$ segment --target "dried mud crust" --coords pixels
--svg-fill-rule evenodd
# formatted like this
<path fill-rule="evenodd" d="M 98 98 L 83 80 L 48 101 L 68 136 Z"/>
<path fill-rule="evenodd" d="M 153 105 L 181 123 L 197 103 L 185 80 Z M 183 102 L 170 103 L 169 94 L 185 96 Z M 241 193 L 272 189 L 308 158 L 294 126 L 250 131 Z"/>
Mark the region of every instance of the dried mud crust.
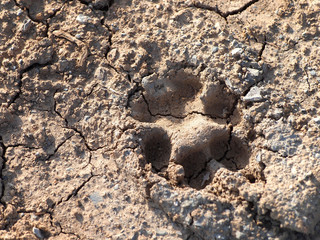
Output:
<path fill-rule="evenodd" d="M 319 41 L 320 1 L 267 1 L 263 0 L 241 1 L 181 1 L 89 0 L 57 1 L 5 0 L 0 3 L 0 162 L 1 169 L 0 239 L 248 239 L 318 239 L 320 234 L 320 143 L 319 92 L 320 78 Z"/>

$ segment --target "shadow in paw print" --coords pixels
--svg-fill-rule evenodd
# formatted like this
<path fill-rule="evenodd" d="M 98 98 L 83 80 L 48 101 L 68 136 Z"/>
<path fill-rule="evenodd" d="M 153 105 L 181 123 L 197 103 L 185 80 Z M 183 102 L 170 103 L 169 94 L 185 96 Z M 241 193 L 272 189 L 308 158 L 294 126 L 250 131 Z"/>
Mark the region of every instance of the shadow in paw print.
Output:
<path fill-rule="evenodd" d="M 215 138 L 211 141 L 207 147 L 200 150 L 195 150 L 189 153 L 177 161 L 177 163 L 183 166 L 185 174 L 185 180 L 187 184 L 191 187 L 199 190 L 205 188 L 211 181 L 213 177 L 208 165 L 210 161 L 215 161 L 220 162 L 221 166 L 226 168 L 232 171 L 237 171 L 243 168 L 248 164 L 250 155 L 249 149 L 247 144 L 242 140 L 234 136 L 229 140 L 229 135 L 225 134 Z"/>
<path fill-rule="evenodd" d="M 204 113 L 209 115 L 213 117 L 224 118 L 228 117 L 232 112 L 233 111 L 233 107 L 236 101 L 236 97 L 224 86 L 219 84 L 211 84 L 208 89 L 206 93 L 202 96 L 201 97 L 204 107 Z"/>
<path fill-rule="evenodd" d="M 143 138 L 143 152 L 145 157 L 146 163 L 151 163 L 152 166 L 154 170 L 158 172 L 162 170 L 168 166 L 171 152 L 171 143 L 169 138 L 167 134 L 163 129 L 159 128 L 154 128 L 149 131 L 151 132 L 146 132 L 146 133 Z"/>
<path fill-rule="evenodd" d="M 243 168 L 249 163 L 250 153 L 249 147 L 245 141 L 237 137 L 234 136 L 233 135 L 229 144 L 229 149 L 226 153 L 225 155 L 220 161 L 226 168 L 232 171 L 236 171 L 241 169 Z"/>
<path fill-rule="evenodd" d="M 185 108 L 189 101 L 193 100 L 195 96 L 200 90 L 202 86 L 200 82 L 199 83 L 199 78 L 190 73 L 185 70 L 179 70 L 178 72 L 172 73 L 165 79 L 163 84 L 163 88 L 159 90 L 159 98 L 153 98 L 157 95 L 150 96 L 152 95 L 147 94 L 146 97 L 149 101 L 150 111 L 154 114 L 160 114 L 167 115 L 165 114 L 173 115 L 181 117 L 185 115 Z"/>
<path fill-rule="evenodd" d="M 210 158 L 217 160 L 218 160 L 222 159 L 225 155 L 229 147 L 229 133 L 218 137 L 213 138 L 209 144 L 210 154 L 211 152 Z"/>
<path fill-rule="evenodd" d="M 184 158 L 180 160 L 180 164 L 183 166 L 185 173 L 185 179 L 187 184 L 191 187 L 199 190 L 203 188 L 207 185 L 206 174 L 209 178 L 208 172 L 209 173 L 206 169 L 207 168 L 207 164 L 209 160 L 207 156 L 204 152 L 200 151 L 196 151 L 192 153 L 191 153 Z"/>
<path fill-rule="evenodd" d="M 192 108 L 194 99 L 200 91 L 202 87 L 199 77 L 195 76 L 190 70 L 186 69 L 180 69 L 182 70 L 169 72 L 165 77 L 159 78 L 156 74 L 146 77 L 142 80 L 142 90 L 143 96 L 139 96 L 137 95 L 130 98 L 129 102 L 129 106 L 131 109 L 131 115 L 137 120 L 146 122 L 150 121 L 150 117 L 148 118 L 147 114 L 152 116 L 159 115 L 169 116 L 170 115 L 177 117 L 183 117 L 187 114 L 189 109 L 185 107 Z"/>
<path fill-rule="evenodd" d="M 135 94 L 130 98 L 128 106 L 130 107 L 131 111 L 131 116 L 135 119 L 142 122 L 151 122 L 151 119 L 152 117 L 149 112 L 148 107 L 148 106 L 140 92 L 139 92 Z"/>

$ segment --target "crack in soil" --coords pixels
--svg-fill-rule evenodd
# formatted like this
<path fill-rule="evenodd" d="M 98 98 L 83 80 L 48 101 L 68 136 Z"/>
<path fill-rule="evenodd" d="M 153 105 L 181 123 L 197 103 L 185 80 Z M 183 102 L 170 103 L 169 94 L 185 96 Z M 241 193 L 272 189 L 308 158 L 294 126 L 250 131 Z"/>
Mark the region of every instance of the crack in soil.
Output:
<path fill-rule="evenodd" d="M 64 120 L 65 124 L 65 128 L 73 131 L 79 134 L 79 135 L 83 140 L 86 147 L 89 151 L 96 151 L 105 147 L 107 146 L 103 146 L 95 148 L 91 148 L 88 143 L 87 140 L 84 135 L 80 130 L 75 127 L 71 126 L 69 126 L 68 120 L 62 116 L 62 115 L 57 109 L 57 103 L 54 97 L 55 95 L 59 90 L 57 89 L 54 93 L 53 95 L 54 103 L 53 109 L 56 114 L 62 119 Z M 67 138 L 66 140 L 68 140 Z"/>
<path fill-rule="evenodd" d="M 232 150 L 230 146 L 231 146 L 232 136 L 233 129 L 233 125 L 231 123 L 229 126 L 229 137 L 227 143 L 228 147 L 221 158 L 219 159 L 215 159 L 219 162 L 220 162 L 225 159 L 228 153 Z M 239 170 L 238 167 L 237 169 Z"/>
<path fill-rule="evenodd" d="M 49 161 L 51 157 L 53 157 L 62 145 L 64 145 L 70 138 L 71 140 L 71 137 L 75 136 L 73 135 L 70 136 L 63 141 L 59 144 L 58 145 L 55 149 L 53 153 L 48 155 L 46 159 L 43 161 Z"/>
<path fill-rule="evenodd" d="M 12 148 L 18 147 L 22 147 L 32 150 L 37 150 L 42 148 L 40 147 L 32 147 L 25 144 L 9 144 L 11 145 L 7 145 L 7 148 L 11 147 Z"/>
<path fill-rule="evenodd" d="M 105 24 L 105 19 L 104 17 L 101 21 L 101 25 L 107 28 L 110 34 L 108 38 L 108 41 L 109 45 L 104 55 L 106 60 L 108 60 L 107 57 L 107 56 L 109 53 L 111 49 L 111 47 L 113 43 L 112 44 L 112 39 L 114 32 L 106 22 Z M 118 72 L 110 63 L 109 65 L 117 72 Z"/>
<path fill-rule="evenodd" d="M 248 8 L 255 3 L 259 1 L 260 0 L 252 0 L 250 1 L 239 8 L 231 11 L 223 12 L 219 9 L 217 5 L 213 7 L 209 5 L 203 4 L 198 2 L 194 2 L 190 5 L 187 7 L 193 7 L 201 9 L 215 12 L 227 21 L 227 18 L 231 15 L 235 15 L 240 13 L 244 11 Z"/>
<path fill-rule="evenodd" d="M 148 114 L 149 112 L 150 116 L 155 117 L 159 116 L 166 117 L 170 117 L 178 119 L 184 119 L 191 115 L 197 114 L 200 115 L 207 117 L 208 117 L 213 120 L 223 120 L 227 119 L 234 114 L 231 114 L 233 113 L 228 114 L 228 116 L 224 118 L 214 117 L 210 114 L 207 114 L 202 112 L 196 111 L 192 111 L 186 114 L 187 115 L 178 116 L 171 114 L 165 114 L 157 113 L 155 114 L 151 112 L 149 105 L 149 103 L 146 98 L 144 94 L 141 91 L 141 95 L 143 99 L 147 106 Z M 132 94 L 131 95 L 131 96 L 135 95 L 133 94 L 142 90 L 140 89 L 139 89 Z M 130 100 L 129 101 L 130 103 Z"/>
<path fill-rule="evenodd" d="M 85 97 L 87 98 L 92 94 L 94 90 L 99 84 L 100 83 L 95 83 L 90 90 L 88 94 L 87 93 Z"/>
<path fill-rule="evenodd" d="M 91 173 L 93 172 L 91 172 L 89 177 L 85 180 L 77 187 L 67 196 L 65 200 L 64 201 L 62 197 L 58 202 L 53 204 L 52 208 L 54 211 L 54 208 L 63 202 L 65 202 L 69 201 L 72 197 L 76 196 L 81 189 L 94 177 L 99 175 L 95 175 Z"/>
<path fill-rule="evenodd" d="M 143 94 L 142 93 L 143 89 L 141 85 L 139 83 L 135 83 L 135 85 L 133 87 L 128 93 L 127 101 L 125 107 L 127 109 L 129 108 L 130 102 L 131 100 L 129 99 L 137 93 L 140 92 L 142 96 L 148 107 L 148 110 L 151 116 L 151 113 L 147 102 L 146 101 L 146 100 Z M 128 80 L 131 84 L 131 78 L 129 74 L 126 76 L 128 76 Z"/>
<path fill-rule="evenodd" d="M 27 67 L 21 70 L 19 74 L 18 88 L 18 92 L 14 95 L 8 103 L 7 108 L 9 108 L 20 96 L 22 92 L 22 80 L 23 74 L 32 70 L 36 68 L 42 68 L 53 64 L 52 61 L 52 55 L 50 61 L 47 62 L 43 64 L 38 63 L 34 63 Z"/>
<path fill-rule="evenodd" d="M 306 65 L 303 70 L 304 70 L 304 71 L 306 75 L 306 81 L 308 85 L 308 90 L 309 92 L 311 88 L 309 80 L 309 75 L 307 69 L 307 65 Z"/>
<path fill-rule="evenodd" d="M 48 212 L 45 213 L 49 214 L 50 219 L 50 223 L 52 227 L 59 227 L 60 232 L 56 235 L 54 236 L 59 236 L 61 234 L 69 234 L 77 237 L 77 239 L 81 239 L 80 236 L 72 232 L 66 232 L 64 231 L 62 226 L 61 226 L 60 222 L 54 220 L 54 217 L 52 216 L 53 212 L 46 211 Z"/>
<path fill-rule="evenodd" d="M 82 132 L 82 131 L 73 126 L 70 126 L 69 122 L 68 122 L 67 118 L 63 117 L 61 113 L 57 110 L 57 102 L 55 98 L 54 97 L 57 92 L 59 92 L 59 89 L 58 89 L 54 92 L 53 97 L 54 102 L 53 107 L 53 111 L 64 121 L 65 125 L 66 126 L 62 127 L 71 130 L 72 130 L 77 133 L 83 139 L 85 146 L 89 151 L 90 155 L 89 163 L 86 166 L 90 164 L 91 164 L 91 152 L 92 152 L 108 147 L 108 145 L 98 146 L 100 147 L 93 147 L 95 148 L 90 147 L 86 138 Z M 108 149 L 108 151 L 114 151 L 118 147 L 116 142 L 116 146 L 112 148 Z M 129 129 L 131 128 L 129 128 L 124 130 L 121 129 L 123 132 Z M 88 96 L 87 94 L 86 98 Z"/>
<path fill-rule="evenodd" d="M 52 14 L 48 14 L 50 15 L 46 18 L 47 19 L 42 21 L 41 20 L 35 19 L 32 17 L 31 17 L 30 13 L 30 9 L 24 6 L 23 6 L 16 1 L 18 0 L 12 0 L 14 1 L 16 6 L 20 8 L 22 10 L 27 12 L 27 15 L 30 20 L 34 22 L 39 23 L 48 24 L 48 22 L 46 20 L 52 18 L 55 16 L 56 16 L 57 12 L 61 10 L 66 2 L 67 2 L 67 0 L 63 2 L 63 4 L 60 8 L 54 9 Z"/>
<path fill-rule="evenodd" d="M 266 46 L 267 42 L 266 35 L 264 35 L 264 40 L 263 40 L 261 49 L 259 50 L 258 57 L 258 61 L 262 60 L 262 56 Z"/>
<path fill-rule="evenodd" d="M 83 140 L 86 147 L 89 151 L 95 151 L 101 148 L 102 147 L 94 148 L 94 149 L 89 146 L 87 141 L 85 137 L 82 132 L 75 127 L 73 127 L 65 126 L 69 129 L 72 129 L 74 131 L 79 134 L 79 135 Z"/>
<path fill-rule="evenodd" d="M 81 169 L 84 169 L 88 167 L 90 164 L 92 166 L 91 162 L 92 160 L 92 153 L 93 152 L 89 151 L 89 158 L 88 163 Z"/>
<path fill-rule="evenodd" d="M 53 94 L 53 98 L 54 102 L 53 107 L 54 112 L 62 119 L 64 120 L 66 126 L 68 126 L 68 122 L 66 118 L 65 119 L 57 109 L 57 101 L 55 99 L 55 95 L 59 90 L 58 88 Z"/>
<path fill-rule="evenodd" d="M 16 1 L 18 0 L 14 0 L 15 5 L 22 10 L 27 12 L 27 15 L 30 20 L 36 23 L 41 23 L 45 25 L 45 37 L 49 37 L 48 34 L 49 28 L 50 26 L 48 20 L 51 19 L 56 16 L 56 15 L 64 6 L 67 1 L 64 1 L 62 6 L 56 9 L 52 9 L 53 13 L 49 14 L 50 15 L 43 20 L 39 20 L 34 18 L 30 15 L 30 11 L 28 7 L 23 6 Z"/>
<path fill-rule="evenodd" d="M 22 10 L 27 12 L 27 15 L 30 20 L 37 23 L 43 23 L 42 21 L 35 19 L 32 17 L 31 17 L 29 8 L 28 8 L 24 6 L 23 6 L 16 1 L 18 0 L 12 0 L 14 1 L 16 6 L 18 7 Z"/>
<path fill-rule="evenodd" d="M 5 208 L 6 206 L 6 204 L 2 199 L 4 195 L 5 190 L 5 186 L 3 178 L 3 171 L 5 168 L 7 160 L 5 156 L 7 148 L 5 145 L 4 145 L 2 136 L 0 136 L 0 146 L 2 149 L 2 153 L 0 157 L 1 157 L 3 161 L 1 165 L 0 177 L 1 181 L 1 189 L 0 202 Z"/>

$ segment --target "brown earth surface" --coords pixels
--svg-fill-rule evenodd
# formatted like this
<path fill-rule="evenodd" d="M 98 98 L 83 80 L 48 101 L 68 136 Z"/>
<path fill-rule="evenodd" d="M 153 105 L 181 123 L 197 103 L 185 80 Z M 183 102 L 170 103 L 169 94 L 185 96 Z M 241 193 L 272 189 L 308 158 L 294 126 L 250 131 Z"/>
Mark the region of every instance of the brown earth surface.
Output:
<path fill-rule="evenodd" d="M 93 239 L 132 240 L 155 239 L 217 240 L 240 239 L 320 239 L 320 0 L 215 0 L 68 0 L 2 0 L 0 4 L 0 123 L 0 239 L 47 239 L 54 240 Z"/>

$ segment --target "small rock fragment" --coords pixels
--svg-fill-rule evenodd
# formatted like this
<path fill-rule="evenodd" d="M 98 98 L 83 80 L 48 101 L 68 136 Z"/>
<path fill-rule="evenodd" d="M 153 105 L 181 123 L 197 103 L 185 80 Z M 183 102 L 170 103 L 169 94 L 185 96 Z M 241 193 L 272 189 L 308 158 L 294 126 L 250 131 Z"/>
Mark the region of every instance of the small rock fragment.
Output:
<path fill-rule="evenodd" d="M 38 238 L 43 239 L 44 237 L 42 234 L 41 230 L 35 227 L 33 227 L 32 231 Z"/>
<path fill-rule="evenodd" d="M 215 45 L 212 49 L 212 53 L 214 53 L 218 52 L 219 48 L 216 46 Z"/>
<path fill-rule="evenodd" d="M 67 60 L 59 60 L 58 65 L 58 70 L 61 72 L 63 72 L 67 70 L 69 64 Z"/>
<path fill-rule="evenodd" d="M 277 108 L 275 109 L 270 113 L 270 117 L 272 117 L 274 119 L 279 120 L 283 114 L 283 109 L 281 108 Z"/>
<path fill-rule="evenodd" d="M 311 77 L 312 76 L 316 76 L 316 71 L 312 70 L 310 72 Z"/>
<path fill-rule="evenodd" d="M 243 51 L 243 49 L 241 48 L 236 48 L 232 50 L 231 53 L 232 56 L 240 56 L 240 55 Z"/>
<path fill-rule="evenodd" d="M 196 55 L 193 55 L 190 62 L 191 62 L 191 63 L 196 65 L 198 61 L 198 60 Z"/>
<path fill-rule="evenodd" d="M 253 87 L 252 87 L 248 93 L 243 98 L 244 101 L 251 102 L 261 101 L 262 99 L 261 93 L 260 89 L 256 86 L 255 86 Z"/>
<path fill-rule="evenodd" d="M 22 33 L 25 33 L 29 31 L 32 25 L 32 22 L 29 18 L 28 20 L 24 20 L 21 30 Z"/>
<path fill-rule="evenodd" d="M 262 160 L 262 155 L 260 151 L 256 156 L 256 160 L 259 164 Z"/>
<path fill-rule="evenodd" d="M 90 200 L 95 204 L 97 204 L 103 201 L 103 198 L 98 194 L 100 193 L 94 192 L 93 193 L 89 195 Z"/>
<path fill-rule="evenodd" d="M 313 118 L 313 120 L 316 124 L 320 125 L 320 117 L 315 117 L 317 118 Z"/>
<path fill-rule="evenodd" d="M 167 231 L 163 229 L 158 229 L 156 232 L 157 235 L 159 236 L 163 236 L 167 235 Z"/>
<path fill-rule="evenodd" d="M 76 19 L 79 23 L 83 23 L 83 24 L 87 23 L 91 20 L 93 20 L 91 18 L 82 14 L 79 14 Z"/>
<path fill-rule="evenodd" d="M 247 70 L 250 74 L 251 75 L 254 77 L 259 77 L 260 73 L 261 73 L 260 70 L 252 68 L 247 68 Z"/>

